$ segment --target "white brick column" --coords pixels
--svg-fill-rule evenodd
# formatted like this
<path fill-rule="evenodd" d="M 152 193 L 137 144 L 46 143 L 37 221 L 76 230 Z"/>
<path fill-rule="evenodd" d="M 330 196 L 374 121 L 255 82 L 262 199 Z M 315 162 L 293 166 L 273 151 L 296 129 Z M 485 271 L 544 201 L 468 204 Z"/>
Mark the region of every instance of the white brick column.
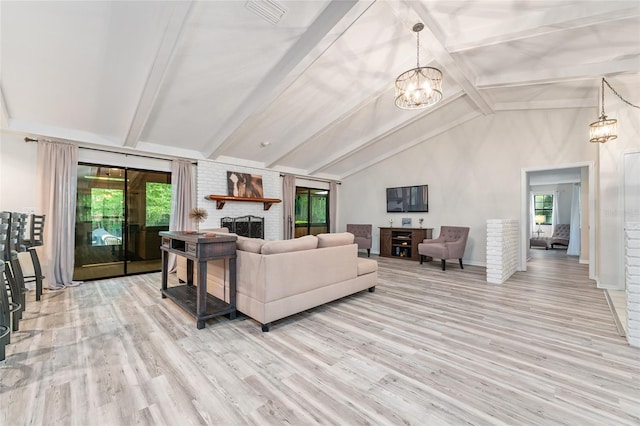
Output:
<path fill-rule="evenodd" d="M 630 346 L 640 347 L 640 222 L 628 222 L 625 227 L 625 266 L 627 301 L 628 325 L 627 339 Z"/>
<path fill-rule="evenodd" d="M 518 264 L 518 253 L 519 223 L 517 219 L 491 219 L 487 221 L 487 244 L 486 248 L 487 282 L 499 284 L 503 283 L 517 270 Z"/>

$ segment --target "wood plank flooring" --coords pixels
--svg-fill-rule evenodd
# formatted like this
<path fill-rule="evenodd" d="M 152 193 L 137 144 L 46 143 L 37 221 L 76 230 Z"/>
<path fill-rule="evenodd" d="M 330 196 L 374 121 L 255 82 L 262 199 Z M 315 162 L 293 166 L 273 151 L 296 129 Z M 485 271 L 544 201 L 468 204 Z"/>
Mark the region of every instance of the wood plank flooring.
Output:
<path fill-rule="evenodd" d="M 206 329 L 196 330 L 195 320 L 167 299 L 161 299 L 159 273 L 91 282 L 78 287 L 46 293 L 40 303 L 31 300 L 20 328 L 7 348 L 7 360 L 0 363 L 0 425 L 298 425 L 321 424 L 350 425 L 640 425 L 640 352 L 619 336 L 603 294 L 588 277 L 588 269 L 560 251 L 535 250 L 527 272 L 517 273 L 503 285 L 486 284 L 484 268 L 452 264 L 444 273 L 437 262 L 426 264 L 397 259 L 379 258 L 379 282 L 375 293 L 363 292 L 277 322 L 267 334 L 252 320 L 240 315 L 235 321 L 222 318 L 208 321 Z"/>

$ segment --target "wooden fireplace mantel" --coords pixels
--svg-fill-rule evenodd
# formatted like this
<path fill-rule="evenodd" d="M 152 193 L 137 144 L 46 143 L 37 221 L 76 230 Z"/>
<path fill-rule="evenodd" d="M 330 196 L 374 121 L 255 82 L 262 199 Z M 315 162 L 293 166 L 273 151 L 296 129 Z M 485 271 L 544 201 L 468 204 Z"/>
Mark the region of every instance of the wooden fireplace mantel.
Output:
<path fill-rule="evenodd" d="M 230 196 L 220 195 L 209 195 L 204 197 L 206 199 L 216 201 L 216 208 L 221 210 L 224 206 L 226 201 L 256 202 L 262 202 L 264 206 L 265 211 L 269 210 L 272 204 L 279 203 L 283 200 L 275 198 L 265 198 L 243 197 Z"/>

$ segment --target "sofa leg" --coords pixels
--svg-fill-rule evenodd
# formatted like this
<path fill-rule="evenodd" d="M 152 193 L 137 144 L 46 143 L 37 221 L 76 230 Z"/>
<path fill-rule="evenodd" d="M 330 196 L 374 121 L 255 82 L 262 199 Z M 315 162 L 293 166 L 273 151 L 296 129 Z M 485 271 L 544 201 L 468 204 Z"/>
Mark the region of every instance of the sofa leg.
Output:
<path fill-rule="evenodd" d="M 375 286 L 371 286 L 373 287 L 370 287 L 369 286 L 368 291 L 373 293 L 374 291 L 375 293 Z"/>
<path fill-rule="evenodd" d="M 270 325 L 268 324 L 262 324 L 262 328 L 261 326 L 262 332 L 269 332 L 269 329 Z"/>
<path fill-rule="evenodd" d="M 444 271 L 446 270 L 446 263 L 445 259 L 441 259 L 441 264 L 443 272 Z"/>
<path fill-rule="evenodd" d="M 459 262 L 461 269 L 465 269 L 463 267 L 462 258 L 459 258 Z"/>
<path fill-rule="evenodd" d="M 370 257 L 370 248 L 367 248 L 367 257 Z"/>
<path fill-rule="evenodd" d="M 424 255 L 420 255 L 420 264 L 424 264 L 423 263 L 425 257 Z"/>

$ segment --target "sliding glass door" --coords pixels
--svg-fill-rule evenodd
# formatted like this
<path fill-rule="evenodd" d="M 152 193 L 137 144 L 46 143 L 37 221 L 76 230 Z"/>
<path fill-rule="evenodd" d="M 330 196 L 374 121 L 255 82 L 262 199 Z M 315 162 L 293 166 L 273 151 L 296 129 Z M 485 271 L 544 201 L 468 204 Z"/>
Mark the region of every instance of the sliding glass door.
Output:
<path fill-rule="evenodd" d="M 158 233 L 169 228 L 171 186 L 170 181 L 170 173 L 138 170 L 96 165 L 79 164 L 78 168 L 74 280 L 83 280 L 103 278 L 145 272 L 157 271 L 161 269 L 160 239 Z"/>
<path fill-rule="evenodd" d="M 161 241 L 159 231 L 169 231 L 171 192 L 171 173 L 134 170 L 127 170 L 128 184 L 126 209 L 127 215 L 127 250 L 128 260 L 126 273 L 131 274 L 161 270 L 161 253 L 160 249 Z"/>
<path fill-rule="evenodd" d="M 325 189 L 317 189 L 302 187 L 296 187 L 295 210 L 295 237 L 307 235 L 315 235 L 329 232 L 329 191 Z"/>

